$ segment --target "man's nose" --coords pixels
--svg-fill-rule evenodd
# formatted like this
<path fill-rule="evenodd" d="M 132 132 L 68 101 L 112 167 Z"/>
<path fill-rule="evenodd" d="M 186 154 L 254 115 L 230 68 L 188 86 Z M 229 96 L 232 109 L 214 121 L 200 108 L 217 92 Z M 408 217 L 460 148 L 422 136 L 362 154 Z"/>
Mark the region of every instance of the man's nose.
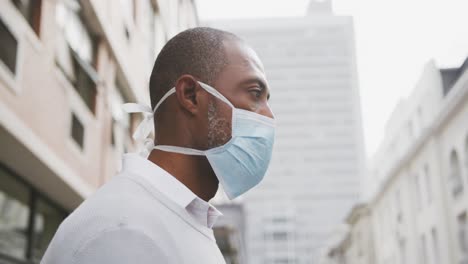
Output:
<path fill-rule="evenodd" d="M 272 111 L 268 103 L 264 104 L 263 106 L 258 113 L 262 115 L 267 117 L 275 119 L 274 118 L 274 116 Z"/>

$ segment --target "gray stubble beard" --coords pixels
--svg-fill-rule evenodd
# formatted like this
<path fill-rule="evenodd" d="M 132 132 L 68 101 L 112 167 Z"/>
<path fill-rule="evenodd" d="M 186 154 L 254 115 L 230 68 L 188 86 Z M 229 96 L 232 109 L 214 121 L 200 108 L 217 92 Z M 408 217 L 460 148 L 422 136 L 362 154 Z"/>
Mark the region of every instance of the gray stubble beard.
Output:
<path fill-rule="evenodd" d="M 208 149 L 220 146 L 228 142 L 231 137 L 230 132 L 231 130 L 229 121 L 224 118 L 219 116 L 218 108 L 215 99 L 211 99 L 208 105 L 208 136 L 207 147 Z"/>

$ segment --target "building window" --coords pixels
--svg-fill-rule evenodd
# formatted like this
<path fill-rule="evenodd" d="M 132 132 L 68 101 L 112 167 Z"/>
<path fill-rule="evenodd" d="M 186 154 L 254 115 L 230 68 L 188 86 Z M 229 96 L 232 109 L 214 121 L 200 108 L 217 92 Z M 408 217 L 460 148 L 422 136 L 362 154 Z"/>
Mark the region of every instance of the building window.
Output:
<path fill-rule="evenodd" d="M 42 0 L 12 0 L 13 3 L 28 22 L 31 27 L 38 37 L 40 33 L 41 9 L 42 5 Z"/>
<path fill-rule="evenodd" d="M 7 167 L 0 163 L 0 263 L 39 263 L 39 262 L 59 225 L 67 215 L 66 211 L 52 203 L 33 188 Z"/>
<path fill-rule="evenodd" d="M 434 228 L 433 227 L 431 231 L 432 241 L 432 250 L 434 257 L 434 259 L 433 263 L 440 263 L 440 259 L 439 244 L 437 230 Z"/>
<path fill-rule="evenodd" d="M 136 18 L 135 14 L 136 10 L 135 5 L 136 5 L 134 0 L 120 0 L 120 6 L 122 11 L 124 30 L 125 35 L 128 41 L 129 39 L 130 41 L 130 30 L 129 30 L 134 24 Z"/>
<path fill-rule="evenodd" d="M 72 83 L 80 96 L 86 104 L 90 111 L 94 113 L 95 112 L 96 96 L 97 94 L 96 83 L 86 69 L 87 65 L 77 56 L 73 56 L 73 65 L 75 73 L 75 77 Z"/>
<path fill-rule="evenodd" d="M 422 200 L 423 202 L 422 195 L 420 175 L 418 174 L 416 174 L 414 178 L 415 192 L 416 204 L 418 209 L 422 209 Z"/>
<path fill-rule="evenodd" d="M 457 223 L 458 221 L 458 239 L 460 251 L 462 256 L 465 257 L 468 255 L 468 230 L 467 213 L 465 212 L 458 216 Z"/>
<path fill-rule="evenodd" d="M 427 252 L 428 254 L 427 250 L 426 239 L 425 235 L 421 235 L 420 242 L 420 248 L 421 254 L 420 252 L 421 258 L 421 263 L 427 263 L 428 259 Z"/>
<path fill-rule="evenodd" d="M 288 222 L 288 219 L 285 217 L 275 217 L 271 219 L 272 223 L 279 224 L 283 224 Z"/>
<path fill-rule="evenodd" d="M 95 113 L 97 90 L 96 85 L 98 80 L 98 76 L 93 66 L 95 63 L 97 42 L 95 37 L 93 37 L 83 22 L 78 12 L 62 2 L 58 1 L 56 5 L 56 20 L 62 33 L 57 35 L 56 52 L 57 64 L 83 100 L 91 112 Z"/>
<path fill-rule="evenodd" d="M 287 232 L 281 231 L 277 231 L 279 232 L 273 232 L 272 235 L 273 240 L 278 241 L 286 241 L 288 238 L 288 236 Z"/>
<path fill-rule="evenodd" d="M 113 116 L 111 119 L 111 144 L 114 148 L 116 143 L 115 141 L 115 137 L 114 128 L 116 125 L 116 120 L 114 118 Z"/>
<path fill-rule="evenodd" d="M 407 262 L 407 258 L 406 245 L 406 241 L 403 239 L 402 238 L 399 242 L 400 259 L 400 263 L 402 264 L 406 264 Z"/>
<path fill-rule="evenodd" d="M 84 146 L 84 127 L 83 125 L 76 116 L 76 115 L 72 113 L 72 119 L 71 134 L 74 141 L 79 145 L 82 150 Z"/>
<path fill-rule="evenodd" d="M 397 221 L 399 223 L 403 222 L 403 215 L 401 199 L 401 192 L 402 191 L 398 190 L 396 192 L 396 199 Z"/>
<path fill-rule="evenodd" d="M 415 132 L 414 125 L 412 121 L 409 121 L 408 123 L 408 127 L 409 139 L 412 140 L 413 140 L 415 136 Z"/>
<path fill-rule="evenodd" d="M 358 257 L 362 257 L 364 254 L 364 249 L 362 236 L 361 232 L 357 232 L 356 235 L 355 239 L 357 251 L 357 255 Z"/>
<path fill-rule="evenodd" d="M 0 59 L 7 68 L 8 68 L 11 73 L 15 74 L 16 72 L 17 56 L 18 42 L 14 35 L 11 32 L 4 22 L 0 18 Z"/>
<path fill-rule="evenodd" d="M 128 87 L 122 79 L 120 74 L 116 76 L 115 83 L 115 89 L 112 89 L 110 93 L 110 102 L 112 117 L 112 133 L 111 138 L 113 142 L 112 143 L 116 151 L 119 155 L 125 153 L 129 147 L 132 141 L 131 135 L 133 134 L 133 127 L 135 118 L 135 114 L 130 114 L 124 111 L 123 110 L 122 105 L 130 101 L 126 95 L 125 91 L 129 91 Z"/>
<path fill-rule="evenodd" d="M 465 143 L 465 171 L 467 179 L 468 181 L 468 138 L 467 136 Z"/>
<path fill-rule="evenodd" d="M 29 200 L 30 200 L 28 187 L 17 180 L 7 173 L 3 167 L 1 167 L 0 172 L 0 254 L 8 256 L 17 259 L 25 259 L 26 255 L 28 227 L 28 218 L 30 213 Z M 0 256 L 0 264 L 2 258 Z"/>
<path fill-rule="evenodd" d="M 294 263 L 293 261 L 288 258 L 276 258 L 273 263 L 276 264 L 285 264 Z"/>
<path fill-rule="evenodd" d="M 423 130 L 425 125 L 423 117 L 423 112 L 421 107 L 420 105 L 417 109 L 417 116 L 419 124 L 420 131 L 422 131 Z"/>
<path fill-rule="evenodd" d="M 36 202 L 36 211 L 34 223 L 34 229 L 35 237 L 33 245 L 33 252 L 32 259 L 37 262 L 39 262 L 46 250 L 60 224 L 64 219 L 66 215 L 63 211 L 59 210 L 51 204 L 43 197 L 37 197 Z"/>
<path fill-rule="evenodd" d="M 432 199 L 432 191 L 431 178 L 429 168 L 430 167 L 426 164 L 424 167 L 423 171 L 426 185 L 426 190 L 427 202 L 430 203 L 431 203 Z"/>
<path fill-rule="evenodd" d="M 459 158 L 457 152 L 453 150 L 450 155 L 450 182 L 451 190 L 453 197 L 457 197 L 461 194 L 463 193 L 463 183 L 461 174 Z"/>

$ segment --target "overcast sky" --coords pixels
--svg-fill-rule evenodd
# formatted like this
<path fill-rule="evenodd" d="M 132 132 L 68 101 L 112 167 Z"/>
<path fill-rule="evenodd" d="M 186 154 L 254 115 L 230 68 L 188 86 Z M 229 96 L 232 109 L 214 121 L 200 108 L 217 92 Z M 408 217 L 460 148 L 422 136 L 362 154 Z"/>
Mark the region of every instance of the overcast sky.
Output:
<path fill-rule="evenodd" d="M 417 80 L 425 63 L 434 57 L 440 67 L 458 67 L 468 55 L 468 0 L 333 0 L 334 14 L 341 15 L 350 15 L 354 17 L 356 37 L 357 55 L 365 138 L 367 155 L 372 156 L 383 137 L 385 123 L 399 100 L 409 95 Z M 310 0 L 196 0 L 201 21 L 228 18 L 238 18 L 296 16 L 303 16 Z"/>

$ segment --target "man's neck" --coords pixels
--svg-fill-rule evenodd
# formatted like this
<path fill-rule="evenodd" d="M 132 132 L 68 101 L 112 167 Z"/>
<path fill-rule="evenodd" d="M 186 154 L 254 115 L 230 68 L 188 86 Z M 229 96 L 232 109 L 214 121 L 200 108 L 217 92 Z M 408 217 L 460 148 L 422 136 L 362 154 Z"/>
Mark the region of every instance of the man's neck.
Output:
<path fill-rule="evenodd" d="M 212 198 L 213 198 L 217 191 L 219 183 L 206 157 L 180 154 L 158 150 L 153 150 L 149 155 L 148 160 L 154 163 L 169 173 L 187 187 L 196 195 L 207 202 Z"/>

